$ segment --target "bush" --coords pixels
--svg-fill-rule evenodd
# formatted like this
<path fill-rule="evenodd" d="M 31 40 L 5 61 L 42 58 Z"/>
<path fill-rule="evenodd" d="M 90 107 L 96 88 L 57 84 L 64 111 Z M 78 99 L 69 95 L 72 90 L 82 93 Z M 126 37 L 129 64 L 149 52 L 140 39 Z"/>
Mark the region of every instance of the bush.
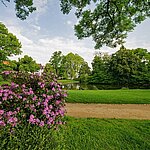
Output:
<path fill-rule="evenodd" d="M 65 103 L 65 97 L 67 96 L 66 92 L 61 90 L 61 87 L 57 82 L 53 75 L 49 75 L 43 74 L 41 75 L 37 74 L 33 74 L 18 72 L 12 72 L 7 71 L 3 72 L 3 78 L 6 78 L 12 81 L 10 85 L 4 85 L 0 86 L 0 127 L 5 127 L 5 126 L 11 129 L 19 125 L 28 123 L 34 125 L 42 126 L 46 126 L 50 128 L 55 127 L 56 127 L 60 124 L 65 124 L 62 121 L 65 111 L 64 107 Z"/>

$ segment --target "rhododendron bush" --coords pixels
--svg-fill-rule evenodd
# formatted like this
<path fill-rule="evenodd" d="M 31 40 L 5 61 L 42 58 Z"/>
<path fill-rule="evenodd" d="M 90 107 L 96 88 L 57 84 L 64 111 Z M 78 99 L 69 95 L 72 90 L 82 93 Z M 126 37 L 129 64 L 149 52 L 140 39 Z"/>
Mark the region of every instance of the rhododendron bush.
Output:
<path fill-rule="evenodd" d="M 55 127 L 60 124 L 63 124 L 62 119 L 64 115 L 65 111 L 64 107 L 66 94 L 61 88 L 60 84 L 58 84 L 56 80 L 52 74 L 51 75 L 43 74 L 41 75 L 37 74 L 33 74 L 18 72 L 10 72 L 6 71 L 4 72 L 3 73 L 3 78 L 7 78 L 8 79 L 13 82 L 9 85 L 4 85 L 0 86 L 0 127 L 3 127 L 8 126 L 11 128 L 15 127 L 19 125 L 27 123 L 40 126 Z"/>

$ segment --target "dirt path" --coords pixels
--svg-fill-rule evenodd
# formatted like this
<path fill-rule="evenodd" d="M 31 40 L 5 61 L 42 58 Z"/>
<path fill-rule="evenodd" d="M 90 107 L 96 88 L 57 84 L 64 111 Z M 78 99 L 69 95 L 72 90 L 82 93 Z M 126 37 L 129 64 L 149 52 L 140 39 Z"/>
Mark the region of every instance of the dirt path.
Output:
<path fill-rule="evenodd" d="M 67 111 L 67 115 L 70 116 L 81 118 L 116 118 L 133 119 L 146 119 L 150 120 L 150 104 L 87 104 L 71 103 L 67 103 L 66 106 Z"/>

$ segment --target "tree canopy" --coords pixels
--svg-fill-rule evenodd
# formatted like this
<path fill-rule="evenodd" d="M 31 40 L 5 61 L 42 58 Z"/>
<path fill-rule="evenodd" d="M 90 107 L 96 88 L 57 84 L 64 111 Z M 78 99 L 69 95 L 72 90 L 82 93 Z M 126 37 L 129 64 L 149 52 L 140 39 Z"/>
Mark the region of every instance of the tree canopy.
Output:
<path fill-rule="evenodd" d="M 133 49 L 128 49 L 122 46 L 118 51 L 111 55 L 101 54 L 95 56 L 92 62 L 92 72 L 89 82 L 92 83 L 111 84 L 113 84 L 123 86 L 129 86 L 136 85 L 149 86 L 150 84 L 150 52 L 149 52 L 145 49 L 141 48 Z"/>
<path fill-rule="evenodd" d="M 29 14 L 36 10 L 36 9 L 33 5 L 33 0 L 14 0 L 16 13 L 16 16 L 22 20 L 25 20 Z M 7 6 L 7 3 L 5 2 L 11 2 L 11 0 L 1 0 L 2 3 L 6 6 Z"/>
<path fill-rule="evenodd" d="M 47 63 L 44 69 L 44 71 L 45 73 L 52 72 L 58 77 L 56 78 L 63 79 L 74 79 L 82 77 L 83 79 L 83 77 L 88 75 L 90 71 L 90 67 L 89 69 L 87 62 L 85 62 L 83 58 L 77 54 L 69 53 L 67 55 L 63 55 L 61 51 L 55 51 L 51 57 L 49 63 Z"/>
<path fill-rule="evenodd" d="M 21 44 L 17 38 L 16 37 L 16 36 L 11 33 L 9 33 L 7 27 L 6 29 L 5 25 L 0 22 L 0 62 L 7 60 L 9 56 L 21 54 L 22 51 L 20 50 L 21 48 Z"/>
<path fill-rule="evenodd" d="M 19 58 L 18 62 L 16 63 L 17 65 L 17 70 L 16 68 L 17 71 L 32 72 L 33 73 L 34 72 L 38 72 L 36 71 L 40 70 L 40 65 L 35 62 L 37 61 L 33 60 L 33 58 L 27 55 L 26 54 L 23 58 Z"/>
<path fill-rule="evenodd" d="M 22 50 L 21 52 L 21 44 L 17 38 L 16 36 L 11 33 L 9 33 L 7 27 L 6 29 L 5 25 L 0 22 L 0 72 L 4 70 L 9 70 L 13 69 L 9 66 L 11 66 L 9 59 L 10 56 L 15 55 L 21 54 Z"/>
<path fill-rule="evenodd" d="M 118 45 L 122 45 L 125 41 L 126 36 L 127 38 L 127 33 L 133 31 L 137 24 L 141 23 L 143 21 L 147 18 L 150 17 L 150 0 L 60 0 L 61 11 L 65 14 L 68 14 L 74 7 L 75 9 L 75 14 L 79 20 L 78 24 L 76 25 L 75 26 L 75 35 L 80 39 L 82 39 L 88 37 L 92 37 L 96 44 L 94 47 L 98 49 L 104 45 L 111 47 L 115 47 Z M 31 13 L 36 9 L 33 5 L 33 0 L 15 0 L 16 6 L 16 16 L 23 20 Z M 4 5 L 6 1 L 10 3 L 10 0 L 1 0 Z"/>

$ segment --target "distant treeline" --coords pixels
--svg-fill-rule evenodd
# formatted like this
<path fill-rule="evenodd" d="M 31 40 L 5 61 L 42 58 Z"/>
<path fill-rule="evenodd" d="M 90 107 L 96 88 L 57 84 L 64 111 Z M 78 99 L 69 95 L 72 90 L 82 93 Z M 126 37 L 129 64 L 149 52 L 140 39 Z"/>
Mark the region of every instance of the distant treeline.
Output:
<path fill-rule="evenodd" d="M 83 83 L 83 82 L 97 84 L 112 84 L 126 86 L 131 85 L 135 85 L 150 86 L 150 52 L 149 52 L 145 49 L 140 48 L 134 49 L 126 49 L 126 48 L 122 46 L 117 52 L 111 55 L 109 55 L 106 53 L 99 53 L 95 54 L 95 56 L 92 62 L 92 70 L 88 65 L 88 64 L 82 57 L 77 54 L 70 53 L 66 55 L 63 55 L 61 51 L 57 51 L 53 53 L 52 57 L 50 59 L 49 63 L 47 63 L 44 69 L 45 72 L 53 72 L 57 75 L 58 79 L 69 79 L 78 80 Z"/>
<path fill-rule="evenodd" d="M 126 86 L 133 85 L 138 85 L 143 86 L 150 87 L 150 52 L 149 52 L 145 49 L 141 48 L 133 49 L 126 49 L 126 48 L 122 46 L 117 52 L 111 55 L 110 55 L 106 53 L 96 53 L 93 59 L 92 64 L 92 68 L 89 67 L 87 62 L 80 56 L 78 54 L 68 53 L 67 55 L 63 55 L 61 51 L 58 51 L 54 52 L 50 58 L 49 62 L 44 66 L 43 71 L 46 73 L 52 72 L 55 73 L 56 77 L 59 79 L 66 79 L 77 80 L 81 82 L 81 83 L 98 84 L 106 84 Z M 31 72 L 37 72 L 41 69 L 41 65 L 36 63 L 37 62 L 30 57 L 26 55 L 25 56 L 17 61 L 4 61 L 1 65 L 1 71 L 4 70 L 11 70 Z"/>

